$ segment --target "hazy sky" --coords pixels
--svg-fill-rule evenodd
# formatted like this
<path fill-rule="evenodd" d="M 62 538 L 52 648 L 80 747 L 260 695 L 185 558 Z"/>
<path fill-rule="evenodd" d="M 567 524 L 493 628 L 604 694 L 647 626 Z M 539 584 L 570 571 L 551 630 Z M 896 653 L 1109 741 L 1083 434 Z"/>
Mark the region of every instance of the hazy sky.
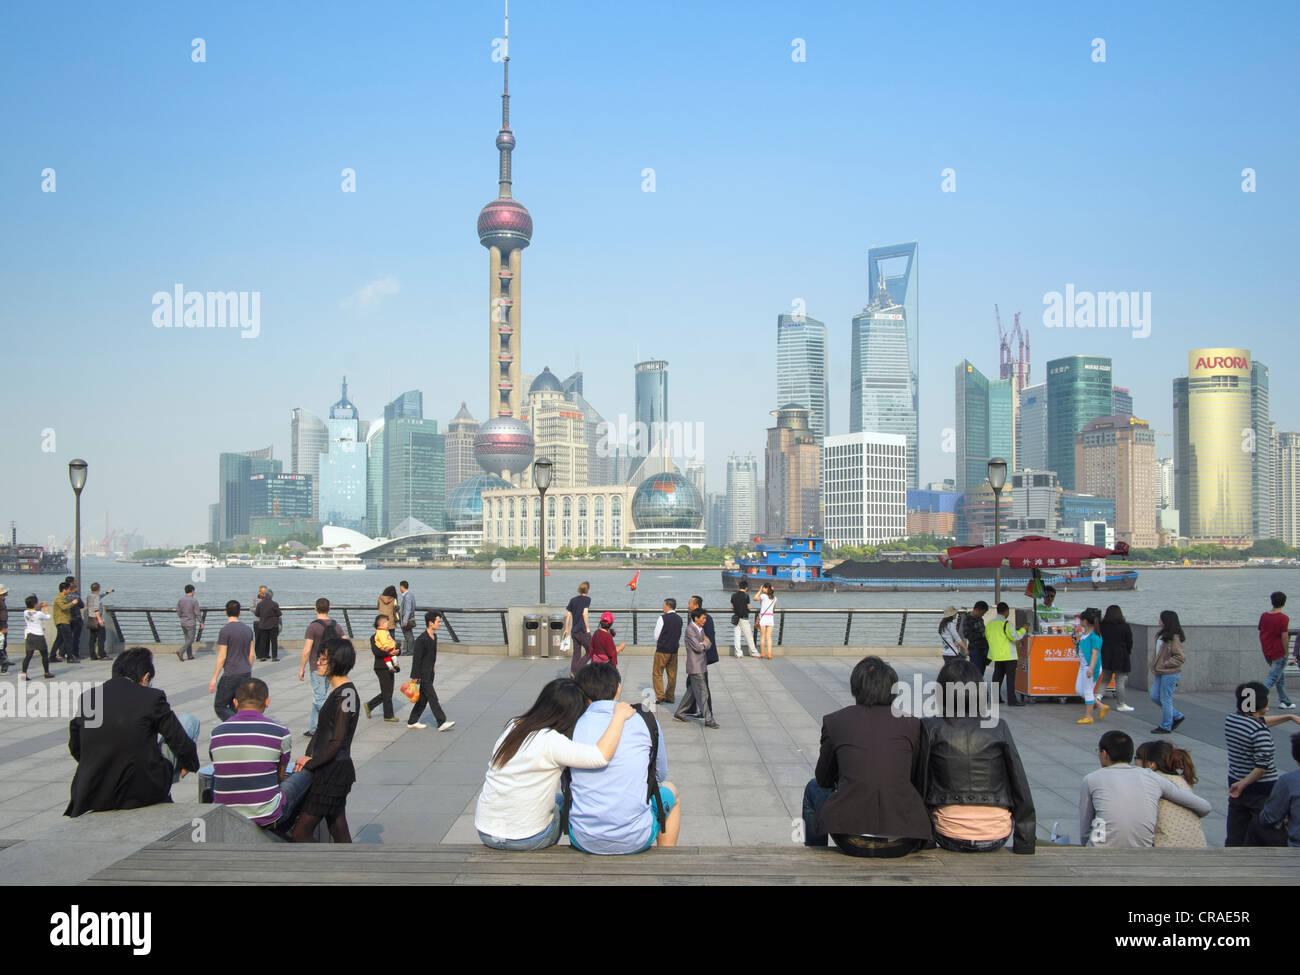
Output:
<path fill-rule="evenodd" d="M 1273 369 L 1273 413 L 1280 429 L 1300 429 L 1300 397 L 1290 392 L 1298 199 L 1294 4 L 1088 4 L 1071 13 L 1033 5 L 683 2 L 646 5 L 516 0 L 510 13 L 515 196 L 532 211 L 536 232 L 523 260 L 523 372 L 569 374 L 580 355 L 590 401 L 609 419 L 632 412 L 632 367 L 638 356 L 670 361 L 670 420 L 701 422 L 711 489 L 721 490 L 728 452 L 761 452 L 775 399 L 775 320 L 798 299 L 830 329 L 832 433 L 847 431 L 850 318 L 866 304 L 868 245 L 920 241 L 921 480 L 953 476 L 942 430 L 953 425 L 953 368 L 963 356 L 996 374 L 995 302 L 1007 323 L 1019 309 L 1031 337 L 1035 383 L 1049 358 L 1081 351 L 1113 356 L 1116 383 L 1133 388 L 1136 413 L 1169 432 L 1172 377 L 1184 375 L 1189 347 L 1243 346 Z M 91 464 L 84 504 L 88 535 L 101 533 L 104 517 L 157 543 L 206 540 L 208 504 L 217 498 L 217 453 L 267 446 L 288 461 L 290 409 L 327 410 L 344 372 L 363 418 L 409 387 L 423 388 L 427 416 L 446 422 L 465 400 L 480 421 L 486 416 L 487 256 L 473 229 L 479 209 L 495 196 L 501 67 L 491 56 L 502 29 L 500 3 L 226 4 L 6 4 L 0 15 L 0 92 L 6 145 L 0 155 L 0 311 L 6 355 L 6 460 L 0 514 L 31 541 L 72 530 L 66 461 L 81 455 Z M 1079 290 L 1151 292 L 1151 335 L 1045 328 L 1043 296 L 1070 284 Z M 176 288 L 260 294 L 260 332 L 154 327 L 153 295 Z M 356 193 L 341 192 L 344 168 L 355 169 Z M 1255 170 L 1256 192 L 1242 192 L 1244 168 Z M 655 192 L 643 192 L 643 169 L 654 168 Z M 943 192 L 944 169 L 955 171 L 955 192 Z"/>

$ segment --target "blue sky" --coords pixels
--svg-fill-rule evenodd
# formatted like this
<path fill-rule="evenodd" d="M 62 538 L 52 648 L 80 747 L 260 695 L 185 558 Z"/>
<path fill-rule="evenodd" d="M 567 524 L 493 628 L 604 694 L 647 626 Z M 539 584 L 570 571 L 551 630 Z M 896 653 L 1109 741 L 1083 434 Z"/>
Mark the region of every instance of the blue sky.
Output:
<path fill-rule="evenodd" d="M 1073 12 L 1030 4 L 660 3 L 655 6 L 516 0 L 510 13 L 515 194 L 535 217 L 533 244 L 524 254 L 523 371 L 569 373 L 580 355 L 590 401 L 609 419 L 632 410 L 632 367 L 638 355 L 670 361 L 670 420 L 701 421 L 711 487 L 720 490 L 728 452 L 760 452 L 775 399 L 775 318 L 799 298 L 830 327 L 832 432 L 847 431 L 849 320 L 866 302 L 868 245 L 920 241 L 921 479 L 952 476 L 941 432 L 953 424 L 953 367 L 963 357 L 996 372 L 994 303 L 1029 326 L 1036 382 L 1049 358 L 1081 351 L 1113 356 L 1116 383 L 1133 388 L 1137 414 L 1169 432 L 1171 378 L 1184 374 L 1190 347 L 1243 346 L 1273 369 L 1273 413 L 1280 429 L 1300 429 L 1300 397 L 1289 394 L 1297 193 L 1297 78 L 1291 49 L 1300 17 L 1294 4 L 1261 4 L 1239 13 L 1212 4 L 1089 4 Z M 0 93 L 6 138 L 0 157 L 0 314 L 7 355 L 7 463 L 0 515 L 32 540 L 70 531 L 66 462 L 79 454 L 92 465 L 84 517 L 175 543 L 206 538 L 206 505 L 216 499 L 217 452 L 273 445 L 287 459 L 291 408 L 328 409 L 343 373 L 365 418 L 406 388 L 423 388 L 427 415 L 445 422 L 464 400 L 481 420 L 486 412 L 487 258 L 473 231 L 478 210 L 494 197 L 501 66 L 490 58 L 502 25 L 500 3 L 9 5 L 0 14 Z M 1042 295 L 1070 283 L 1080 290 L 1152 292 L 1152 335 L 1044 328 Z M 153 328 L 151 296 L 183 282 L 185 289 L 259 291 L 262 333 Z M 357 193 L 340 192 L 343 168 L 356 170 Z M 1258 191 L 1243 194 L 1241 170 L 1255 169 Z M 943 169 L 956 170 L 956 193 L 941 192 Z M 194 37 L 206 42 L 206 63 L 190 60 Z M 45 168 L 56 170 L 56 193 L 40 191 Z M 645 167 L 655 168 L 656 192 L 641 192 Z M 805 39 L 807 61 L 791 60 L 793 39 Z M 1106 62 L 1093 62 L 1093 38 L 1105 39 Z"/>

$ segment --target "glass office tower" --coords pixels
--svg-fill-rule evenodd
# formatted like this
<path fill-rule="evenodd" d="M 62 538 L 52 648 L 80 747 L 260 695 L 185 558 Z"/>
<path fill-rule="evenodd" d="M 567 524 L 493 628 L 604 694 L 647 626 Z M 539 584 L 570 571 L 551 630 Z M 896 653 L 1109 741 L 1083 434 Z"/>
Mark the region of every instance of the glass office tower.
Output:
<path fill-rule="evenodd" d="M 829 395 L 827 359 L 826 327 L 824 323 L 807 316 L 798 317 L 782 313 L 777 320 L 777 396 L 778 409 L 794 403 L 812 410 L 809 426 L 819 441 L 829 433 Z"/>
<path fill-rule="evenodd" d="M 1049 361 L 1047 365 L 1048 437 L 1047 468 L 1057 473 L 1063 490 L 1076 490 L 1075 455 L 1075 437 L 1090 420 L 1111 415 L 1113 403 L 1112 362 L 1110 357 L 1075 355 Z"/>

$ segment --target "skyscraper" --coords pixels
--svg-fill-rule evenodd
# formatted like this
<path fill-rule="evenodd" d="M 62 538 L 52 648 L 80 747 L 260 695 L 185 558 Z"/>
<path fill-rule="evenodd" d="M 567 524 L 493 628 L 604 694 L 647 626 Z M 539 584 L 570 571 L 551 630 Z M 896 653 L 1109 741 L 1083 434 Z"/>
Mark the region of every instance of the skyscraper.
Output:
<path fill-rule="evenodd" d="M 414 519 L 435 531 L 444 531 L 446 521 L 445 438 L 437 430 L 437 421 L 403 417 L 390 421 L 386 419 L 384 427 L 384 534 L 392 536 L 404 520 Z"/>
<path fill-rule="evenodd" d="M 793 403 L 772 412 L 777 424 L 768 430 L 765 458 L 765 534 L 777 539 L 787 536 L 819 533 L 821 526 L 820 498 L 821 474 L 821 451 L 818 438 L 811 428 L 812 409 Z"/>
<path fill-rule="evenodd" d="M 290 469 L 292 473 L 305 474 L 312 476 L 313 494 L 313 506 L 312 517 L 319 517 L 319 479 L 321 455 L 328 452 L 330 435 L 327 424 L 308 410 L 296 407 L 291 413 L 291 424 Z"/>
<path fill-rule="evenodd" d="M 283 462 L 273 459 L 273 448 L 269 447 L 241 453 L 220 453 L 219 458 L 219 504 L 218 520 L 220 531 L 220 541 L 227 541 L 238 535 L 248 534 L 251 509 L 249 482 L 253 474 L 283 474 Z"/>
<path fill-rule="evenodd" d="M 384 478 L 386 472 L 384 442 L 385 418 L 380 418 L 371 425 L 365 441 L 367 462 L 366 515 L 366 531 L 369 536 L 379 537 L 385 534 L 386 521 L 385 510 Z"/>
<path fill-rule="evenodd" d="M 1156 506 L 1158 510 L 1175 508 L 1174 467 L 1173 458 L 1160 458 L 1156 461 L 1155 470 L 1155 480 Z"/>
<path fill-rule="evenodd" d="M 1020 390 L 1018 421 L 1016 427 L 1016 468 L 1023 470 L 1045 471 L 1047 467 L 1047 390 L 1045 382 Z"/>
<path fill-rule="evenodd" d="M 533 227 L 532 217 L 524 206 L 512 198 L 511 155 L 517 143 L 510 127 L 508 80 L 509 50 L 507 13 L 505 24 L 503 67 L 502 122 L 495 142 L 499 155 L 499 196 L 482 208 L 476 225 L 480 243 L 489 250 L 490 287 L 489 356 L 489 416 L 476 435 L 474 455 L 485 472 L 509 478 L 520 474 L 532 461 L 534 454 L 531 433 L 520 418 L 522 390 L 520 380 L 522 250 L 530 244 Z"/>
<path fill-rule="evenodd" d="M 636 431 L 634 435 L 633 453 L 645 457 L 667 433 L 666 428 L 668 409 L 668 362 L 660 360 L 648 360 L 635 364 L 635 409 Z"/>
<path fill-rule="evenodd" d="M 1018 393 L 1015 376 L 989 381 L 989 449 L 991 458 L 1001 458 L 1007 461 L 1010 471 L 1020 466 L 1016 453 L 1015 421 L 1018 410 Z"/>
<path fill-rule="evenodd" d="M 1272 536 L 1293 547 L 1300 547 L 1300 433 L 1290 432 L 1277 432 L 1274 438 L 1274 452 L 1273 473 L 1274 479 L 1273 502 L 1273 527 Z"/>
<path fill-rule="evenodd" d="M 896 303 L 886 287 L 886 279 L 881 277 L 871 302 L 864 311 L 853 317 L 851 362 L 850 415 L 850 431 L 898 434 L 907 439 L 907 486 L 917 487 L 917 462 L 918 414 L 913 382 L 910 369 L 908 327 L 904 307 Z"/>
<path fill-rule="evenodd" d="M 1251 363 L 1249 350 L 1227 348 L 1194 349 L 1188 353 L 1189 375 L 1173 381 L 1176 507 L 1180 510 L 1180 534 L 1187 536 L 1192 544 L 1211 543 L 1238 546 L 1250 545 L 1255 522 L 1253 510 L 1255 445 Z"/>
<path fill-rule="evenodd" d="M 1113 402 L 1112 413 L 1115 415 L 1133 415 L 1133 400 L 1131 392 L 1128 388 L 1114 386 L 1112 391 L 1113 395 Z"/>
<path fill-rule="evenodd" d="M 250 475 L 248 487 L 248 514 L 250 519 L 260 516 L 268 516 L 285 519 L 310 519 L 311 495 L 310 475 L 287 473 L 264 474 L 259 473 Z"/>
<path fill-rule="evenodd" d="M 826 437 L 823 443 L 823 490 L 826 541 L 833 547 L 872 545 L 901 538 L 906 535 L 906 439 L 903 435 L 859 432 Z"/>
<path fill-rule="evenodd" d="M 964 492 L 977 486 L 987 478 L 987 461 L 992 456 L 989 452 L 989 383 L 986 377 L 966 359 L 956 366 L 956 490 Z"/>
<path fill-rule="evenodd" d="M 462 402 L 460 409 L 448 424 L 446 436 L 446 487 L 447 497 L 463 481 L 481 472 L 475 460 L 474 455 L 474 440 L 479 424 L 470 413 L 466 403 Z"/>
<path fill-rule="evenodd" d="M 1270 418 L 1269 389 L 1269 371 L 1266 365 L 1254 360 L 1251 367 L 1251 422 L 1253 518 L 1252 531 L 1254 539 L 1266 539 L 1274 537 L 1272 520 L 1273 506 L 1272 498 L 1273 484 L 1272 466 L 1274 459 L 1274 429 Z"/>
<path fill-rule="evenodd" d="M 344 377 L 340 399 L 331 407 L 328 423 L 329 437 L 328 451 L 320 461 L 319 489 L 312 491 L 318 497 L 318 516 L 321 523 L 361 531 L 365 527 L 367 492 L 367 459 L 358 411 L 348 398 L 346 378 Z"/>
<path fill-rule="evenodd" d="M 549 458 L 553 462 L 552 485 L 558 488 L 563 487 L 584 486 L 588 484 L 588 452 L 585 418 L 581 409 L 564 394 L 560 381 L 547 367 L 530 385 L 528 413 L 537 456 Z M 523 472 L 525 483 L 531 487 L 531 470 Z"/>
<path fill-rule="evenodd" d="M 1113 403 L 1112 364 L 1110 357 L 1075 355 L 1049 361 L 1047 365 L 1048 437 L 1047 469 L 1057 473 L 1062 488 L 1068 491 L 1077 489 L 1074 466 L 1075 452 L 1075 437 L 1090 420 L 1110 415 Z"/>
<path fill-rule="evenodd" d="M 807 407 L 811 411 L 809 426 L 819 441 L 829 433 L 829 395 L 826 330 L 824 323 L 810 317 L 780 314 L 777 321 L 777 404 L 793 404 Z"/>
<path fill-rule="evenodd" d="M 727 491 L 725 497 L 726 527 L 724 544 L 729 545 L 736 542 L 751 542 L 757 530 L 758 515 L 757 508 L 757 462 L 752 454 L 742 458 L 734 454 L 728 458 L 726 472 Z"/>
<path fill-rule="evenodd" d="M 1076 437 L 1075 470 L 1080 492 L 1115 499 L 1115 520 L 1113 525 L 1117 538 L 1136 548 L 1149 548 L 1158 545 L 1155 490 L 1151 472 L 1155 464 L 1155 435 L 1147 422 L 1128 415 L 1092 419 Z"/>
<path fill-rule="evenodd" d="M 888 298 L 890 312 L 902 314 L 905 327 L 907 350 L 907 370 L 910 403 L 911 431 L 886 426 L 872 426 L 864 421 L 864 425 L 853 429 L 900 432 L 908 437 L 908 488 L 918 488 L 917 445 L 919 434 L 919 276 L 918 243 L 913 241 L 894 245 L 870 247 L 868 251 L 868 293 L 873 301 L 882 291 Z"/>

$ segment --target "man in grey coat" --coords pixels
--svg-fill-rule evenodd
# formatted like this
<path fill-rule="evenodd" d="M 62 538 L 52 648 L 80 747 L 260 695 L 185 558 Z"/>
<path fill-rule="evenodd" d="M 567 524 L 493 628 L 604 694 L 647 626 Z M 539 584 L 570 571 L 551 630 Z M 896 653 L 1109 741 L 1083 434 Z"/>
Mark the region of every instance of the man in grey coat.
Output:
<path fill-rule="evenodd" d="M 707 652 L 710 642 L 704 633 L 703 622 L 707 614 L 701 607 L 690 610 L 690 621 L 684 630 L 684 642 L 687 658 L 687 691 L 674 714 L 674 719 L 685 722 L 687 713 L 700 717 L 707 728 L 719 728 L 712 711 L 710 691 L 706 680 L 707 666 Z"/>

